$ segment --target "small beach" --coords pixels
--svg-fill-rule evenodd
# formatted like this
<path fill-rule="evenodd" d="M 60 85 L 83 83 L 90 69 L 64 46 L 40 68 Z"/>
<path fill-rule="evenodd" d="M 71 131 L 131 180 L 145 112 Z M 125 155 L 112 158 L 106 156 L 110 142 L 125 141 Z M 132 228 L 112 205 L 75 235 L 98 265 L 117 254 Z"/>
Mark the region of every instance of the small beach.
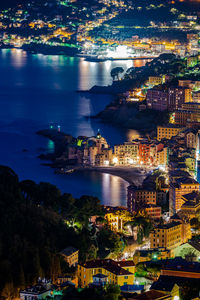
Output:
<path fill-rule="evenodd" d="M 79 171 L 92 171 L 111 174 L 112 175 L 120 177 L 129 183 L 138 186 L 140 186 L 146 177 L 149 172 L 149 171 L 143 168 L 136 167 L 122 166 L 123 167 L 117 166 L 119 167 L 94 167 L 80 168 Z"/>

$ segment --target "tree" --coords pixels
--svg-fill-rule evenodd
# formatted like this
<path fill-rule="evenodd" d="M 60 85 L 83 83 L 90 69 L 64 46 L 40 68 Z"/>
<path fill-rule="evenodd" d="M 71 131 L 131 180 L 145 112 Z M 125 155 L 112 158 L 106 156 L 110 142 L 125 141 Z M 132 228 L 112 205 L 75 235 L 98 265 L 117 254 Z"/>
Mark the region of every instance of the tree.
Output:
<path fill-rule="evenodd" d="M 118 300 L 121 293 L 120 287 L 117 285 L 112 284 L 108 284 L 105 286 L 106 296 L 105 298 L 109 300 Z"/>
<path fill-rule="evenodd" d="M 119 235 L 112 231 L 108 229 L 104 228 L 102 228 L 98 234 L 97 237 L 99 248 L 99 250 L 103 250 L 108 249 L 116 256 L 120 254 L 123 250 L 125 245 Z"/>
<path fill-rule="evenodd" d="M 113 82 L 117 77 L 118 82 L 119 80 L 119 74 L 123 73 L 124 71 L 125 70 L 121 67 L 116 67 L 112 69 L 110 74 L 111 74 L 112 79 L 113 77 Z"/>
<path fill-rule="evenodd" d="M 197 256 L 195 252 L 195 250 L 185 248 L 181 250 L 180 255 L 182 257 L 186 259 L 186 260 L 191 262 L 196 260 Z"/>
<path fill-rule="evenodd" d="M 1 293 L 1 297 L 2 297 L 6 300 L 12 300 L 15 295 L 15 291 L 14 289 L 13 282 L 9 282 L 7 283 L 6 283 Z"/>
<path fill-rule="evenodd" d="M 130 226 L 132 233 L 133 236 L 134 234 L 134 229 L 137 228 L 137 241 L 140 245 L 142 242 L 144 237 L 147 238 L 149 237 L 150 232 L 152 228 L 152 224 L 150 220 L 147 215 L 142 216 L 144 215 L 136 214 L 138 215 L 135 215 L 133 220 L 131 221 L 126 222 L 125 225 L 126 227 Z"/>

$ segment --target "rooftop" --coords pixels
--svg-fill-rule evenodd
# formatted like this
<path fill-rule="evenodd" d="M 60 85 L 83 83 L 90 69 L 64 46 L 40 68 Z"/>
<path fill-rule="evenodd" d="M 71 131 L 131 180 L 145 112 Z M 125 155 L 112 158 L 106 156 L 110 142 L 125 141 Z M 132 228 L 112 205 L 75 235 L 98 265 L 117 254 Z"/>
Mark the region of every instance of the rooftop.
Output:
<path fill-rule="evenodd" d="M 200 193 L 193 191 L 192 193 L 188 193 L 188 194 L 182 196 L 184 201 L 187 201 L 182 205 L 187 206 L 195 206 L 200 203 Z"/>
<path fill-rule="evenodd" d="M 71 247 L 68 247 L 61 251 L 60 254 L 64 255 L 69 256 L 78 251 L 76 248 L 69 246 Z"/>
<path fill-rule="evenodd" d="M 132 273 L 122 268 L 124 267 L 133 266 L 135 265 L 133 261 L 123 261 L 117 262 L 111 259 L 98 259 L 100 260 L 95 260 L 87 261 L 87 262 L 83 264 L 79 264 L 82 266 L 89 269 L 92 268 L 103 268 L 107 270 L 116 275 L 132 275 Z"/>
<path fill-rule="evenodd" d="M 200 283 L 200 279 L 196 278 L 192 278 L 180 277 L 171 276 L 161 275 L 158 280 L 159 281 L 154 282 L 151 287 L 151 290 L 155 290 L 167 292 L 171 292 L 175 284 L 179 286 L 183 286 L 185 284 L 189 285 L 190 284 L 195 284 L 199 285 Z"/>
<path fill-rule="evenodd" d="M 181 271 L 187 272 L 200 273 L 200 263 L 196 262 L 190 262 L 186 260 L 181 258 L 182 257 L 176 257 L 175 259 L 171 259 L 166 261 L 164 265 L 162 266 L 162 270 L 171 270 L 178 271 L 183 272 Z"/>
<path fill-rule="evenodd" d="M 42 284 L 38 284 L 19 292 L 21 293 L 19 294 L 23 293 L 21 294 L 26 294 L 37 295 L 35 296 L 40 295 L 47 292 L 48 291 L 50 291 L 50 287 L 48 287 Z"/>
<path fill-rule="evenodd" d="M 181 224 L 181 222 L 176 221 L 172 221 L 172 222 L 164 224 L 161 224 L 156 227 L 158 229 L 168 229 L 172 228 Z"/>
<path fill-rule="evenodd" d="M 146 300 L 150 300 L 163 299 L 163 300 L 165 299 L 169 299 L 169 297 L 166 293 L 154 290 L 150 290 L 150 291 L 145 292 L 139 295 L 130 297 L 128 299 Z"/>

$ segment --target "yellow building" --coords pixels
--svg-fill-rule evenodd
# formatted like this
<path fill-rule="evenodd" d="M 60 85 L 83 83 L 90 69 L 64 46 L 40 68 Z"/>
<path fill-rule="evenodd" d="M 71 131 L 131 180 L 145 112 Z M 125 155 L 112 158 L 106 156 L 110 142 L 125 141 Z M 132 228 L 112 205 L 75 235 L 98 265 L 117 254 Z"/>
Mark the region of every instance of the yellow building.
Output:
<path fill-rule="evenodd" d="M 153 230 L 150 234 L 150 248 L 153 249 L 162 248 L 170 250 L 172 250 L 181 245 L 185 240 L 186 239 L 183 231 L 185 230 L 184 226 L 181 222 L 177 222 L 173 221 L 171 222 L 166 224 L 160 225 Z"/>
<path fill-rule="evenodd" d="M 93 277 L 99 274 L 106 276 L 106 282 L 109 283 L 121 286 L 128 285 L 133 285 L 134 280 L 135 266 L 134 262 L 132 261 L 121 261 L 117 262 L 110 259 L 104 259 L 100 260 L 95 260 L 87 261 L 86 263 L 78 265 L 78 274 L 79 286 L 83 288 L 88 286 L 89 284 L 93 283 Z"/>
<path fill-rule="evenodd" d="M 152 85 L 153 86 L 158 85 L 164 83 L 163 77 L 161 76 L 150 76 L 148 80 L 148 84 Z"/>
<path fill-rule="evenodd" d="M 108 165 L 112 164 L 112 157 L 113 159 L 112 149 L 108 148 L 104 149 L 103 150 L 102 148 L 101 153 L 96 154 L 95 159 L 95 165 L 100 166 L 110 166 Z"/>
<path fill-rule="evenodd" d="M 150 189 L 152 188 L 146 189 L 148 188 L 144 189 L 139 187 L 135 187 L 134 185 L 129 185 L 131 186 L 128 186 L 127 205 L 129 211 L 136 211 L 140 208 L 145 204 L 156 205 L 157 194 L 156 190 Z"/>
<path fill-rule="evenodd" d="M 165 147 L 160 151 L 159 151 L 156 153 L 157 157 L 157 165 L 162 166 L 166 166 L 168 163 L 168 149 L 169 148 Z"/>
<path fill-rule="evenodd" d="M 182 178 L 177 178 L 173 181 L 170 183 L 169 194 L 169 204 L 170 214 L 172 215 L 180 210 L 184 202 L 182 196 L 194 192 L 192 191 L 198 192 L 199 190 L 199 184 L 196 180 L 191 177 L 180 177 Z"/>
<path fill-rule="evenodd" d="M 114 147 L 114 157 L 115 157 L 119 160 L 117 161 L 116 159 L 116 164 L 120 164 L 120 157 L 127 157 L 127 160 L 122 163 L 125 164 L 126 164 L 126 161 L 129 164 L 138 162 L 139 160 L 139 144 L 136 142 L 125 142 L 124 144 L 116 145 Z"/>
<path fill-rule="evenodd" d="M 157 140 L 159 140 L 159 141 L 163 139 L 171 139 L 172 137 L 177 135 L 183 128 L 177 126 L 171 125 L 167 125 L 169 126 L 157 126 Z"/>
<path fill-rule="evenodd" d="M 79 250 L 76 249 L 72 247 L 68 247 L 66 248 L 59 253 L 64 257 L 64 259 L 68 264 L 70 267 L 75 266 L 78 264 L 79 254 Z"/>
<path fill-rule="evenodd" d="M 124 208 L 109 208 L 109 210 L 105 215 L 105 219 L 107 220 L 108 224 L 111 229 L 112 230 L 118 232 L 122 232 L 125 223 L 132 220 L 133 218 L 132 214 L 126 209 Z"/>
<path fill-rule="evenodd" d="M 183 204 L 180 211 L 179 210 L 179 214 L 181 217 L 186 219 L 189 220 L 193 218 L 198 218 L 200 214 L 200 194 L 196 192 L 193 192 L 182 196 Z"/>
<path fill-rule="evenodd" d="M 149 250 L 136 250 L 133 256 L 133 260 L 136 266 L 139 263 L 148 261 L 152 261 L 163 260 L 169 258 L 171 258 L 170 251 L 170 250 L 163 249 L 155 250 L 151 250 L 147 249 Z"/>

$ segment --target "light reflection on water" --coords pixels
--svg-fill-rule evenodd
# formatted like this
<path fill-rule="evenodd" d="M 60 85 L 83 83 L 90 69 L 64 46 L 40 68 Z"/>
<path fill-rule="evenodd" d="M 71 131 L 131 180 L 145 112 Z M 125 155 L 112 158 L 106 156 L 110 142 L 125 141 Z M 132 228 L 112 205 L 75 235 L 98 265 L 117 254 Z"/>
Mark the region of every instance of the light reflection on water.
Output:
<path fill-rule="evenodd" d="M 0 103 L 1 107 L 0 114 L 0 140 L 2 141 L 0 149 L 0 164 L 9 165 L 19 175 L 20 179 L 31 179 L 37 182 L 42 181 L 47 181 L 58 186 L 64 192 L 72 193 L 76 198 L 84 194 L 93 195 L 99 197 L 104 204 L 111 205 L 126 205 L 126 190 L 128 183 L 116 176 L 94 172 L 76 172 L 70 175 L 63 176 L 54 174 L 54 170 L 45 166 L 41 165 L 41 161 L 36 157 L 42 152 L 47 151 L 52 152 L 54 147 L 53 143 L 46 139 L 39 137 L 35 134 L 36 131 L 47 127 L 50 123 L 59 124 L 62 130 L 75 136 L 82 135 L 90 136 L 95 134 L 100 127 L 102 135 L 108 140 L 110 145 L 122 142 L 127 139 L 126 134 L 123 130 L 99 123 L 92 119 L 86 119 L 85 116 L 98 114 L 112 99 L 109 95 L 102 95 L 80 94 L 75 91 L 79 89 L 88 89 L 94 85 L 106 85 L 111 83 L 110 71 L 113 67 L 121 66 L 125 69 L 136 63 L 132 61 L 110 61 L 99 63 L 95 63 L 87 62 L 82 59 L 72 57 L 58 56 L 30 55 L 23 51 L 22 50 L 4 50 L 0 51 L 0 73 L 2 74 L 0 84 Z"/>

